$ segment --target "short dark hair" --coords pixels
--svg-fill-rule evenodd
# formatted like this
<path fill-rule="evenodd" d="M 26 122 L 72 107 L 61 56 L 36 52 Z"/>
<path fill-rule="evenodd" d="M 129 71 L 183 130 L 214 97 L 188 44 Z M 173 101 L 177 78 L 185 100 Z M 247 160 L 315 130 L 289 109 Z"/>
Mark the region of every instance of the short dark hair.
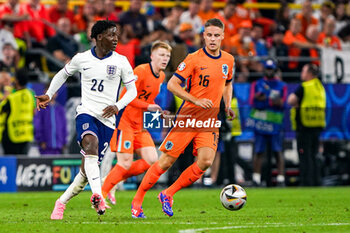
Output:
<path fill-rule="evenodd" d="M 97 37 L 100 33 L 101 34 L 110 28 L 115 27 L 116 27 L 116 25 L 113 21 L 105 20 L 98 20 L 93 26 L 91 30 L 91 38 L 95 38 L 97 41 Z"/>
<path fill-rule="evenodd" d="M 207 20 L 204 26 L 205 28 L 211 26 L 215 26 L 220 28 L 224 30 L 224 26 L 223 22 L 220 19 L 214 18 Z"/>
<path fill-rule="evenodd" d="M 317 65 L 310 63 L 306 64 L 307 66 L 307 70 L 310 74 L 314 76 L 318 76 L 319 74 L 319 69 Z"/>
<path fill-rule="evenodd" d="M 15 78 L 18 82 L 19 85 L 24 87 L 25 86 L 27 85 L 28 81 L 28 71 L 24 68 L 16 70 L 15 77 Z"/>

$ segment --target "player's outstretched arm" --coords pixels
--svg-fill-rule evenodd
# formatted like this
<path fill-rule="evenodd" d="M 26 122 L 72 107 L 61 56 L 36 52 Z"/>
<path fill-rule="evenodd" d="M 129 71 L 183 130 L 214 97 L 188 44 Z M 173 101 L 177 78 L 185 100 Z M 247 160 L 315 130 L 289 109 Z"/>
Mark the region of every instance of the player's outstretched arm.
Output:
<path fill-rule="evenodd" d="M 117 105 L 119 111 L 125 107 L 132 101 L 136 98 L 137 94 L 137 90 L 134 81 L 133 81 L 126 84 L 125 85 L 126 89 L 126 93 L 125 94 L 116 104 L 116 107 Z"/>
<path fill-rule="evenodd" d="M 158 111 L 162 111 L 162 109 L 159 105 L 155 104 L 151 104 L 145 101 L 141 100 L 137 98 L 135 98 L 131 103 L 130 101 L 130 105 L 136 108 L 147 109 L 148 111 L 155 112 L 158 110 Z"/>
<path fill-rule="evenodd" d="M 45 109 L 50 101 L 50 97 L 49 96 L 45 94 L 46 95 L 35 96 L 36 100 L 36 102 L 37 110 L 40 111 L 40 109 Z"/>
<path fill-rule="evenodd" d="M 152 112 L 161 111 L 162 112 L 163 111 L 161 107 L 157 104 L 149 104 L 147 108 L 147 110 Z"/>
<path fill-rule="evenodd" d="M 146 109 L 150 111 L 152 111 L 148 109 L 150 104 L 148 102 L 144 101 L 143 101 L 140 99 L 136 97 L 136 98 L 129 103 L 130 106 L 137 108 Z M 140 81 L 139 79 L 135 81 L 135 85 L 137 90 L 139 90 L 138 83 L 139 85 Z M 123 88 L 122 93 L 121 91 L 121 96 L 124 96 L 126 92 L 126 88 Z"/>
<path fill-rule="evenodd" d="M 173 75 L 171 79 L 169 81 L 167 85 L 167 89 L 173 93 L 175 95 L 184 100 L 192 103 L 205 109 L 208 109 L 212 107 L 213 105 L 212 101 L 208 99 L 205 98 L 199 99 L 195 97 L 189 93 L 184 90 L 181 86 L 182 81 L 177 77 Z"/>
<path fill-rule="evenodd" d="M 63 84 L 64 83 L 65 83 L 68 77 L 63 68 L 54 76 L 47 91 L 45 95 L 35 96 L 37 104 L 37 109 L 39 112 L 41 108 L 44 109 L 46 108 L 52 97 Z"/>
<path fill-rule="evenodd" d="M 137 98 L 136 98 L 128 105 L 130 105 L 136 108 L 147 109 L 147 111 L 154 112 L 158 111 L 163 112 L 164 112 L 161 107 L 157 104 L 151 104 L 145 101 L 143 101 Z"/>
<path fill-rule="evenodd" d="M 233 83 L 229 82 L 227 83 L 226 83 L 223 94 L 223 97 L 225 105 L 225 110 L 227 117 L 228 120 L 233 120 L 235 118 L 235 114 L 232 108 L 231 107 L 232 94 L 233 90 L 232 84 Z"/>

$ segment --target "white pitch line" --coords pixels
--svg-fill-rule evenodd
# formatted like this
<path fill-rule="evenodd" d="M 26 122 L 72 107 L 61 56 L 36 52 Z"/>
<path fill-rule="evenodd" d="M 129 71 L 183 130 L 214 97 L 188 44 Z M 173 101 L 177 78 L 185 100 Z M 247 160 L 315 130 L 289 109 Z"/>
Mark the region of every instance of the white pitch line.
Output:
<path fill-rule="evenodd" d="M 350 226 L 350 223 L 331 223 L 311 224 L 285 224 L 271 223 L 273 224 L 259 225 L 251 225 L 233 226 L 215 227 L 205 228 L 189 229 L 179 230 L 179 233 L 194 233 L 202 231 L 211 230 L 216 230 L 235 229 L 254 228 L 267 228 L 292 227 L 311 226 Z"/>
<path fill-rule="evenodd" d="M 234 226 L 213 227 L 188 229 L 179 230 L 179 233 L 195 233 L 200 231 L 209 230 L 216 230 L 235 229 L 258 228 L 266 228 L 289 227 L 313 226 L 350 226 L 350 223 L 327 223 L 321 224 L 323 223 L 317 224 L 297 224 L 291 223 L 293 224 L 271 223 L 267 223 L 263 225 L 256 225 L 253 223 L 247 223 L 246 225 Z M 156 224 L 165 225 L 192 225 L 197 223 L 191 222 L 162 222 L 162 223 L 151 221 L 145 221 L 141 219 L 133 221 L 109 222 L 101 222 L 97 220 L 96 222 L 92 221 L 88 222 L 87 221 L 83 222 L 67 222 L 54 220 L 50 223 L 56 223 L 60 222 L 70 224 L 79 224 L 90 225 L 88 224 L 97 225 L 137 225 L 152 225 Z M 1 223 L 6 224 L 17 224 L 21 223 L 32 224 L 38 224 L 39 222 L 32 221 L 28 222 L 24 221 L 7 221 Z M 215 222 L 211 222 L 210 225 L 217 225 L 220 223 Z"/>

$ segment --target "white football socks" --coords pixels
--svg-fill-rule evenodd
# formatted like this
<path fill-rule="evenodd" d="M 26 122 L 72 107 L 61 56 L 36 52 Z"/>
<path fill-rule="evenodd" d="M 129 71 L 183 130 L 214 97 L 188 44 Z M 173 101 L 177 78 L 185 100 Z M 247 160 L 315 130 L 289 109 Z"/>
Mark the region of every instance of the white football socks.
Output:
<path fill-rule="evenodd" d="M 86 185 L 88 181 L 86 177 L 83 175 L 81 169 L 78 174 L 76 176 L 73 181 L 67 189 L 61 196 L 60 199 L 59 197 L 61 203 L 66 204 L 67 204 L 70 199 L 77 195 L 83 190 Z"/>
<path fill-rule="evenodd" d="M 255 183 L 259 185 L 260 185 L 261 181 L 261 174 L 259 173 L 253 173 L 252 178 Z"/>
<path fill-rule="evenodd" d="M 96 155 L 85 155 L 85 163 L 84 165 L 85 171 L 92 193 L 96 193 L 102 196 L 101 185 L 100 172 L 98 164 L 98 156 Z"/>
<path fill-rule="evenodd" d="M 106 177 L 110 171 L 111 170 L 113 161 L 116 156 L 116 152 L 112 152 L 109 146 L 106 151 L 103 159 L 101 163 L 100 170 L 101 168 L 101 177 Z"/>

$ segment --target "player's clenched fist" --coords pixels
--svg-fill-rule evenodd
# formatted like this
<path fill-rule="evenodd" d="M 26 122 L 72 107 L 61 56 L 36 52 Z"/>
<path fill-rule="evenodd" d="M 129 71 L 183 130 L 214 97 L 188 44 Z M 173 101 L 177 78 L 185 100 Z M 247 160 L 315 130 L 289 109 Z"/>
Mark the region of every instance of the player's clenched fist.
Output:
<path fill-rule="evenodd" d="M 161 111 L 162 111 L 162 109 L 159 105 L 155 104 L 149 104 L 147 110 L 152 112 Z"/>
<path fill-rule="evenodd" d="M 234 109 L 228 108 L 225 109 L 226 115 L 228 120 L 233 120 L 235 117 L 235 112 L 232 110 Z"/>
<path fill-rule="evenodd" d="M 47 95 L 41 95 L 39 96 L 35 96 L 36 100 L 37 109 L 39 112 L 41 108 L 43 109 L 47 109 L 45 108 L 47 107 L 50 100 L 49 96 Z"/>
<path fill-rule="evenodd" d="M 208 109 L 212 107 L 213 105 L 212 101 L 210 99 L 202 98 L 204 99 L 199 99 L 194 102 L 194 104 L 201 107 L 205 109 Z"/>
<path fill-rule="evenodd" d="M 115 114 L 117 114 L 119 110 L 118 109 L 115 105 L 111 105 L 107 106 L 107 107 L 103 109 L 103 112 L 102 117 L 107 118 L 111 117 Z"/>

